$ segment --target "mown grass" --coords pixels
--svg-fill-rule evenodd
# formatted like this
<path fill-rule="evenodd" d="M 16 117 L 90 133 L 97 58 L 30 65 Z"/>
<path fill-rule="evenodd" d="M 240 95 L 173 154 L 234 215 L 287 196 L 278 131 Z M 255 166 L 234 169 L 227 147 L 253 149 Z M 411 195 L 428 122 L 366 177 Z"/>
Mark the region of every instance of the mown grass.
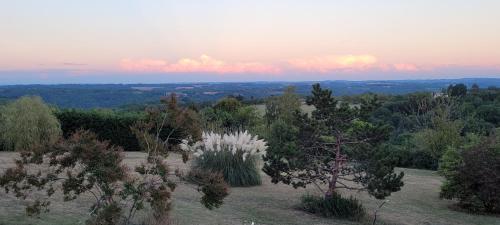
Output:
<path fill-rule="evenodd" d="M 222 207 L 211 211 L 203 207 L 199 202 L 199 193 L 189 185 L 181 184 L 174 193 L 174 209 L 172 213 L 175 221 L 181 225 L 203 224 L 212 225 L 225 225 L 250 224 L 254 221 L 256 225 L 267 224 L 292 225 L 306 224 L 311 225 L 333 224 L 346 225 L 359 225 L 363 222 L 324 218 L 303 212 L 297 209 L 301 196 L 308 193 L 315 193 L 315 189 L 294 189 L 290 186 L 272 184 L 266 175 L 262 174 L 262 186 L 239 188 L 231 188 L 231 192 Z M 405 185 L 401 191 L 394 194 L 388 198 L 389 202 L 385 205 L 379 213 L 379 224 L 396 224 L 419 225 L 423 224 L 436 225 L 472 225 L 491 225 L 500 224 L 500 217 L 469 214 L 452 210 L 448 207 L 454 202 L 439 199 L 439 189 L 442 179 L 435 172 L 422 170 L 402 169 L 406 174 L 404 179 Z M 38 224 L 42 225 L 65 224 L 77 224 L 86 218 L 88 208 L 91 204 L 90 197 L 71 202 L 54 201 L 51 206 L 51 212 L 44 214 L 39 218 L 32 218 L 25 216 L 22 202 L 0 190 L 0 224 L 17 225 Z M 363 203 L 367 213 L 371 214 L 381 202 L 362 193 L 354 192 L 345 192 L 344 196 L 352 195 L 357 198 Z M 0 152 L 0 169 L 11 166 L 14 153 Z M 137 164 L 139 159 L 143 158 L 143 153 L 132 152 L 127 154 L 125 162 L 130 165 Z M 188 166 L 183 164 L 181 158 L 176 155 L 172 155 L 169 160 L 173 169 L 178 168 L 184 169 Z"/>

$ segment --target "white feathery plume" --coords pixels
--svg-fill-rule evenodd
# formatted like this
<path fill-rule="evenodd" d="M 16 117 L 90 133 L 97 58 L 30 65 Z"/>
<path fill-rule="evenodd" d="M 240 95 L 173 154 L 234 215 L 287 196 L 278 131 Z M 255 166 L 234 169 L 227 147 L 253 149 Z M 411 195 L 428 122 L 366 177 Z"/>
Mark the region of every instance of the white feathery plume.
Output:
<path fill-rule="evenodd" d="M 188 140 L 182 140 L 180 146 L 181 150 L 193 152 L 194 157 L 201 157 L 204 153 L 208 152 L 212 152 L 215 154 L 222 151 L 227 151 L 234 155 L 241 155 L 242 160 L 246 160 L 248 157 L 256 155 L 265 155 L 265 151 L 267 148 L 266 143 L 263 139 L 258 139 L 258 136 L 253 136 L 247 131 L 237 131 L 239 132 L 231 133 L 219 134 L 212 132 L 202 132 L 202 140 L 190 145 Z"/>

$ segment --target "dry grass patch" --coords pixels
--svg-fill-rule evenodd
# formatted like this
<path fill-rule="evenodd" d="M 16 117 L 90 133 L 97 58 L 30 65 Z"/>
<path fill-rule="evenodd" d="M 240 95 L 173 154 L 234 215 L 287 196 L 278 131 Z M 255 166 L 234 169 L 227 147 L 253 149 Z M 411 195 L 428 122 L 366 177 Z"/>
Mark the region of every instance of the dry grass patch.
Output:
<path fill-rule="evenodd" d="M 200 195 L 192 186 L 181 184 L 174 193 L 174 208 L 171 213 L 176 224 L 183 225 L 201 224 L 214 225 L 227 225 L 250 224 L 254 221 L 256 225 L 268 224 L 293 225 L 305 224 L 312 225 L 334 224 L 343 225 L 356 225 L 361 223 L 351 221 L 323 218 L 300 211 L 296 209 L 302 195 L 315 192 L 315 188 L 305 189 L 294 189 L 290 186 L 278 184 L 272 184 L 269 177 L 262 173 L 262 186 L 239 188 L 231 188 L 230 195 L 226 198 L 222 207 L 214 210 L 208 210 L 199 203 Z M 454 202 L 439 199 L 439 190 L 442 180 L 435 172 L 422 170 L 403 169 L 406 175 L 404 179 L 405 185 L 400 192 L 393 193 L 388 199 L 389 201 L 379 213 L 380 220 L 387 224 L 396 224 L 419 225 L 423 224 L 436 225 L 491 225 L 500 224 L 500 218 L 492 216 L 473 215 L 455 211 L 448 208 Z M 42 225 L 65 224 L 77 224 L 86 219 L 88 206 L 92 203 L 91 198 L 84 198 L 71 202 L 53 201 L 50 213 L 42 214 L 40 218 L 32 218 L 25 216 L 23 202 L 10 195 L 0 191 L 0 225 L 17 225 L 38 224 Z M 365 206 L 367 213 L 371 213 L 379 205 L 380 201 L 370 197 L 365 193 L 347 192 L 343 195 L 352 195 L 360 200 Z M 16 153 L 0 152 L 0 170 L 14 165 L 12 160 Z M 130 165 L 137 164 L 139 160 L 144 158 L 144 153 L 134 152 L 128 152 L 124 161 Z M 187 169 L 189 165 L 183 164 L 180 155 L 170 155 L 169 160 L 171 168 Z"/>

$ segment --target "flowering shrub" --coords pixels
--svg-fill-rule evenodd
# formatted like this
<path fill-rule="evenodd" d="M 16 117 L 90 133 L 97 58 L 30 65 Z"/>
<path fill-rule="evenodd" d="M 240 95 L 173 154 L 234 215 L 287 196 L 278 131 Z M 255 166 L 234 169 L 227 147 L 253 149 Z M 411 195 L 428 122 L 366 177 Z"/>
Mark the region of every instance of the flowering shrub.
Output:
<path fill-rule="evenodd" d="M 213 132 L 203 132 L 201 141 L 195 143 L 190 145 L 188 140 L 183 140 L 180 146 L 182 150 L 193 153 L 195 160 L 193 166 L 195 169 L 206 170 L 223 174 L 225 180 L 232 186 L 252 186 L 261 184 L 260 172 L 257 166 L 259 156 L 265 154 L 266 147 L 266 142 L 258 138 L 258 136 L 253 136 L 246 131 L 240 132 L 221 135 Z"/>

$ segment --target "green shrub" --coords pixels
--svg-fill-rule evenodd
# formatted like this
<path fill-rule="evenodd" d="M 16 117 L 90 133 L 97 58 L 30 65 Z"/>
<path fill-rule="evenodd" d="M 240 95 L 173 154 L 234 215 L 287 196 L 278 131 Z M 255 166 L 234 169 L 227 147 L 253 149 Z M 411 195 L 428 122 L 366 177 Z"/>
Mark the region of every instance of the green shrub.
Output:
<path fill-rule="evenodd" d="M 352 197 L 346 199 L 336 193 L 333 196 L 325 198 L 320 196 L 308 195 L 303 196 L 301 200 L 300 209 L 310 213 L 320 215 L 324 217 L 331 217 L 349 219 L 358 220 L 362 218 L 365 214 L 364 208 L 358 200 Z"/>
<path fill-rule="evenodd" d="M 60 120 L 64 136 L 67 137 L 71 136 L 73 132 L 80 130 L 80 129 L 89 130 L 95 133 L 100 141 L 109 140 L 111 144 L 123 147 L 125 151 L 136 151 L 140 149 L 138 140 L 132 131 L 131 128 L 136 122 L 142 118 L 142 115 L 137 113 L 121 113 L 109 111 L 97 110 L 87 111 L 70 109 L 72 110 L 63 110 L 56 113 L 57 118 Z"/>
<path fill-rule="evenodd" d="M 226 182 L 232 186 L 239 187 L 252 186 L 261 185 L 261 179 L 259 171 L 256 166 L 256 163 L 258 159 L 256 156 L 251 156 L 244 160 L 243 161 L 241 153 L 234 155 L 231 152 L 225 151 L 216 153 L 214 152 L 205 153 L 202 157 L 197 157 L 194 163 L 194 169 L 205 170 L 222 173 Z"/>
<path fill-rule="evenodd" d="M 253 186 L 261 184 L 260 171 L 257 166 L 258 160 L 267 148 L 266 144 L 263 140 L 259 140 L 257 136 L 253 136 L 247 132 L 237 132 L 223 135 L 211 132 L 203 132 L 201 141 L 191 144 L 186 140 L 180 145 L 181 149 L 187 152 L 192 152 L 196 159 L 194 160 L 193 167 L 194 170 L 209 171 L 215 173 L 219 173 L 223 175 L 226 182 L 232 186 Z"/>
<path fill-rule="evenodd" d="M 240 101 L 235 98 L 228 97 L 220 100 L 217 104 L 212 107 L 207 107 L 201 110 L 201 115 L 203 119 L 204 123 L 204 129 L 210 130 L 223 131 L 227 130 L 231 131 L 244 130 L 249 130 L 253 131 L 254 129 L 259 123 L 260 118 L 254 106 L 246 105 L 248 106 L 243 105 Z"/>
<path fill-rule="evenodd" d="M 478 144 L 462 149 L 449 149 L 443 157 L 440 170 L 441 173 L 446 179 L 441 188 L 440 197 L 448 199 L 454 199 L 458 200 L 458 206 L 472 212 L 500 213 L 500 149 L 499 138 L 492 136 Z"/>
<path fill-rule="evenodd" d="M 0 150 L 28 150 L 36 146 L 55 143 L 61 137 L 61 127 L 59 122 L 53 113 L 51 108 L 45 104 L 40 97 L 30 96 L 32 97 L 23 97 L 0 108 Z"/>
<path fill-rule="evenodd" d="M 61 123 L 64 136 L 67 137 L 71 136 L 74 132 L 82 129 L 91 131 L 96 134 L 100 141 L 108 140 L 112 145 L 120 146 L 126 151 L 138 151 L 140 148 L 140 144 L 134 132 L 131 128 L 135 126 L 138 122 L 143 121 L 148 119 L 146 114 L 141 112 L 120 112 L 109 110 L 92 110 L 88 111 L 82 110 L 69 109 L 57 112 L 56 114 Z M 182 108 L 177 105 L 177 99 L 175 95 L 172 95 L 167 98 L 163 99 L 161 105 L 148 108 L 146 111 L 165 120 L 163 126 L 159 135 L 162 140 L 168 140 L 170 147 L 175 147 L 183 139 L 189 136 L 198 139 L 201 134 L 198 115 L 195 111 L 186 108 Z M 154 128 L 159 130 L 159 127 Z"/>

